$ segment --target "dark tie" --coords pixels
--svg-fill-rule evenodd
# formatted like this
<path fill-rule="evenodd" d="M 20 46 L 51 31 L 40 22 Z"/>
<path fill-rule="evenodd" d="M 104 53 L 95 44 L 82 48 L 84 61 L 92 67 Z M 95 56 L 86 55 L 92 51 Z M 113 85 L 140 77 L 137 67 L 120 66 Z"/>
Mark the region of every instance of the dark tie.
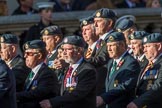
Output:
<path fill-rule="evenodd" d="M 142 73 L 141 75 L 141 79 L 142 79 L 144 75 L 147 71 L 148 70 L 153 67 L 153 62 L 151 61 L 150 60 L 148 64 Z"/>
<path fill-rule="evenodd" d="M 28 88 L 29 87 L 31 82 L 34 75 L 34 73 L 35 72 L 31 71 L 28 76 L 25 83 L 25 87 Z"/>
<path fill-rule="evenodd" d="M 118 62 L 114 61 L 112 66 L 111 69 L 109 76 L 109 80 L 110 79 L 115 71 L 116 71 L 117 63 Z"/>
<path fill-rule="evenodd" d="M 96 44 L 96 48 L 97 50 L 101 47 L 101 43 L 102 39 L 98 39 Z"/>
<path fill-rule="evenodd" d="M 70 77 L 73 69 L 71 65 L 67 71 L 66 75 L 64 79 L 64 86 L 66 89 L 66 84 L 70 84 Z"/>

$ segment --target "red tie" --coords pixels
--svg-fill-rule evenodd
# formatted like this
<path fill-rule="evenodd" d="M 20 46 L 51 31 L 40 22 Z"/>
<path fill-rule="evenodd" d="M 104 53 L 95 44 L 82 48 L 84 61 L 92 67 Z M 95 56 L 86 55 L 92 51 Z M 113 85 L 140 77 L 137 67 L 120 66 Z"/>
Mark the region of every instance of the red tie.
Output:
<path fill-rule="evenodd" d="M 64 86 L 66 89 L 66 85 L 67 83 L 70 84 L 70 77 L 73 69 L 71 65 L 67 71 L 64 81 Z"/>

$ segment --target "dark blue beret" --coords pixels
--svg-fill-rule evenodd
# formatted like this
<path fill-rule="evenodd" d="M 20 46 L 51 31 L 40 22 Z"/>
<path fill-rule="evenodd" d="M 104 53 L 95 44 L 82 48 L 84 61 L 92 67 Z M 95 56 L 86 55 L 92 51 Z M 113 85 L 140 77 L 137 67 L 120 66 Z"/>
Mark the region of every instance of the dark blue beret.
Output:
<path fill-rule="evenodd" d="M 142 40 L 143 44 L 150 43 L 155 43 L 162 42 L 162 35 L 159 33 L 151 33 L 153 34 L 149 34 L 149 35 L 144 37 Z"/>
<path fill-rule="evenodd" d="M 115 29 L 119 32 L 126 30 L 134 25 L 134 22 L 132 20 L 128 19 L 123 19 L 121 20 L 117 23 L 115 25 Z"/>
<path fill-rule="evenodd" d="M 114 32 L 110 34 L 107 40 L 107 43 L 112 42 L 120 41 L 124 41 L 125 39 L 124 34 L 120 32 Z"/>
<path fill-rule="evenodd" d="M 150 34 L 144 31 L 135 31 L 135 32 L 128 36 L 130 40 L 137 39 L 142 40 L 143 38 L 144 37 Z"/>
<path fill-rule="evenodd" d="M 98 10 L 93 14 L 94 18 L 108 18 L 113 19 L 113 20 L 117 18 L 117 17 L 114 11 L 110 9 L 106 8 L 102 8 Z"/>
<path fill-rule="evenodd" d="M 85 47 L 86 45 L 86 44 L 83 38 L 79 36 L 73 35 L 75 36 L 69 36 L 65 37 L 61 43 L 62 44 L 70 44 L 81 47 Z"/>
<path fill-rule="evenodd" d="M 30 49 L 36 49 L 45 50 L 46 46 L 45 42 L 44 42 L 41 40 L 35 40 L 31 41 L 27 41 L 23 46 L 24 51 L 25 50 Z"/>
<path fill-rule="evenodd" d="M 62 37 L 62 32 L 60 28 L 56 25 L 52 26 L 51 26 L 44 28 L 41 32 L 42 37 L 44 35 L 56 36 L 54 35 L 58 34 L 56 35 L 61 35 Z"/>
<path fill-rule="evenodd" d="M 2 34 L 0 37 L 0 42 L 3 43 L 14 44 L 18 44 L 18 39 L 16 35 L 12 34 Z"/>
<path fill-rule="evenodd" d="M 90 17 L 82 18 L 80 21 L 80 27 L 81 27 L 85 26 L 89 24 L 93 24 L 94 22 L 94 18 L 92 16 L 88 16 Z"/>

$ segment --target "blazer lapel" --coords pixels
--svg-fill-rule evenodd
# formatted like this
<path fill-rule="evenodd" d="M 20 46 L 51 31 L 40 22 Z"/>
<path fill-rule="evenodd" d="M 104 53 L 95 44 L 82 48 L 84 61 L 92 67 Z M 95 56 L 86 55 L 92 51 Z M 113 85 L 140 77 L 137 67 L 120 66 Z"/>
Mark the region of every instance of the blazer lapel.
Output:
<path fill-rule="evenodd" d="M 34 81 L 39 79 L 40 75 L 41 76 L 43 69 L 44 71 L 45 66 L 44 62 L 43 64 L 39 70 L 36 74 L 32 81 L 30 82 L 26 89 L 27 90 L 31 89 L 31 87 Z"/>

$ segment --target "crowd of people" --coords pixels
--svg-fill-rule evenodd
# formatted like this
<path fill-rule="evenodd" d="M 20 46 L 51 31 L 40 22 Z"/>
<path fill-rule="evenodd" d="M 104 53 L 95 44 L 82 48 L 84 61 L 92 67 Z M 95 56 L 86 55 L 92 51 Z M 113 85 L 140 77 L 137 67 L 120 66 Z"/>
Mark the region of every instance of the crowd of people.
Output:
<path fill-rule="evenodd" d="M 141 31 L 137 28 L 135 15 L 126 15 L 119 17 L 116 14 L 112 9 L 104 8 L 97 9 L 93 14 L 85 18 L 80 19 L 81 36 L 76 35 L 66 36 L 65 37 L 59 25 L 53 24 L 52 21 L 53 4 L 46 2 L 38 3 L 38 11 L 41 17 L 39 24 L 34 25 L 22 34 L 22 40 L 20 41 L 22 49 L 23 56 L 19 55 L 18 51 L 19 43 L 18 36 L 11 33 L 5 33 L 0 36 L 0 107 L 5 108 L 161 108 L 162 104 L 160 98 L 162 94 L 162 51 L 162 34 L 158 33 L 149 33 L 143 30 Z M 33 12 L 32 7 L 30 12 Z"/>

